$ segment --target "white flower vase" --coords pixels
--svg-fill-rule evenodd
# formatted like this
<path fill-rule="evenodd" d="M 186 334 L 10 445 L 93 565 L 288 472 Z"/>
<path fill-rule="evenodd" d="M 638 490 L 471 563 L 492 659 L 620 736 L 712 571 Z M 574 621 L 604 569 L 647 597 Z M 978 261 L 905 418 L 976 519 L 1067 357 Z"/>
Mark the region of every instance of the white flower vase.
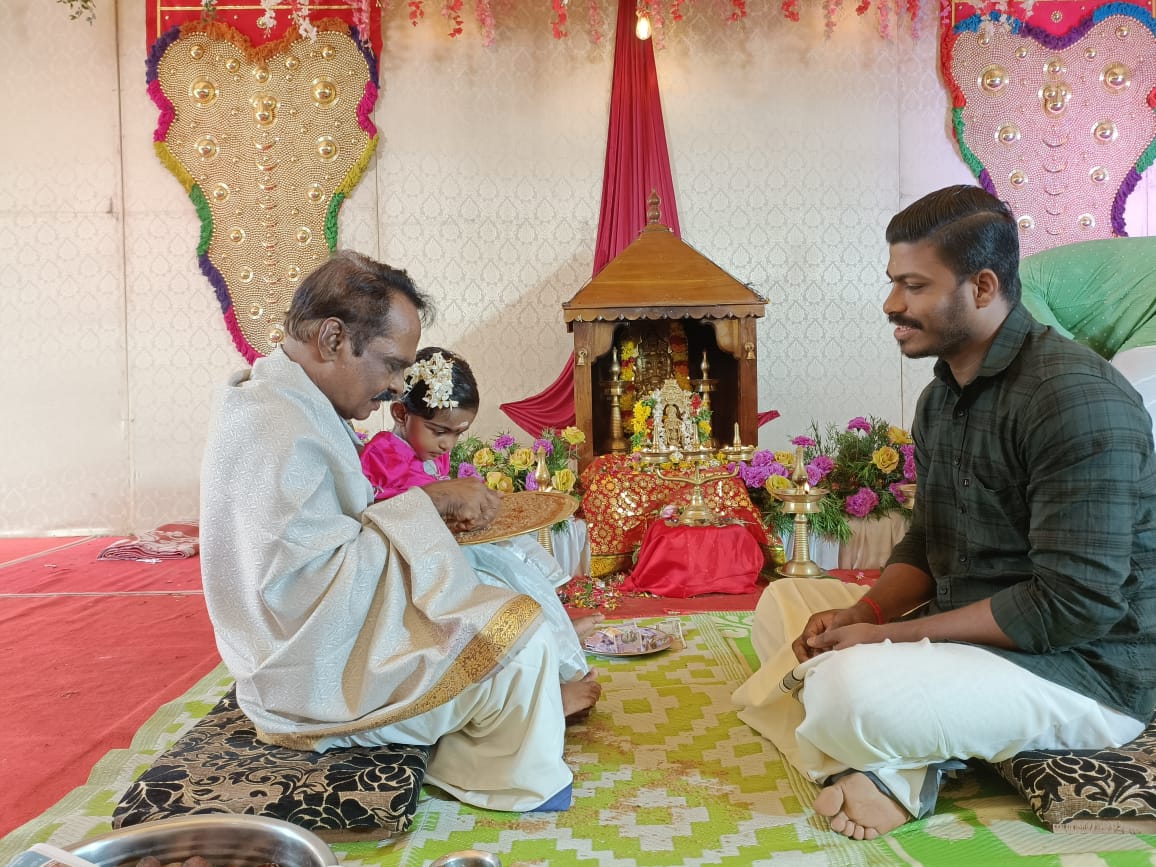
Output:
<path fill-rule="evenodd" d="M 848 518 L 853 535 L 849 541 L 838 546 L 837 564 L 840 569 L 875 570 L 884 568 L 893 548 L 906 532 L 909 519 L 909 511 L 897 511 L 875 518 Z"/>

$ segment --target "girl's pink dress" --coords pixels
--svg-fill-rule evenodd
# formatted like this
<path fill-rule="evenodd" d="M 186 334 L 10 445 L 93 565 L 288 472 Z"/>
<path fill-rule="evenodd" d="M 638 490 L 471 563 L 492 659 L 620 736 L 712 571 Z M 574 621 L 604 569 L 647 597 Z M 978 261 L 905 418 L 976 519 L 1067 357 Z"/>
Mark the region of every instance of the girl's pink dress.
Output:
<path fill-rule="evenodd" d="M 374 436 L 365 446 L 361 454 L 361 462 L 364 473 L 373 486 L 375 501 L 395 496 L 417 486 L 425 486 L 435 481 L 449 479 L 450 457 L 448 453 L 431 460 L 423 462 L 406 441 L 390 432 L 382 431 Z"/>

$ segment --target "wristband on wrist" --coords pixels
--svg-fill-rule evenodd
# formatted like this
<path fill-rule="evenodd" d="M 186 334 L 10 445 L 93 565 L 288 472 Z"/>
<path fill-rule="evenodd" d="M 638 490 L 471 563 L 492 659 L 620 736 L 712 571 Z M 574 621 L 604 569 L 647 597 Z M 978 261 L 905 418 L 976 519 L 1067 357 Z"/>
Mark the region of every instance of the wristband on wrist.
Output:
<path fill-rule="evenodd" d="M 875 619 L 877 625 L 884 625 L 886 621 L 883 612 L 879 603 L 867 596 L 862 596 L 859 601 L 863 602 L 873 611 Z"/>

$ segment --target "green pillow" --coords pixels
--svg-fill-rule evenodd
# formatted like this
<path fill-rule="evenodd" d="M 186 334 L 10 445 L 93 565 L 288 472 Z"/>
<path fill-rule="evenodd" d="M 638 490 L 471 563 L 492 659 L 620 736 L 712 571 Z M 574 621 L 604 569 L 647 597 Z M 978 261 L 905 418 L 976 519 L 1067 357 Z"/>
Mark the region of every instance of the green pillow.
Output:
<path fill-rule="evenodd" d="M 1040 321 L 1063 329 L 1074 338 L 1109 359 L 1124 349 L 1156 344 L 1156 237 L 1096 239 L 1057 247 L 1027 256 L 1021 261 L 1020 272 L 1025 307 Z"/>

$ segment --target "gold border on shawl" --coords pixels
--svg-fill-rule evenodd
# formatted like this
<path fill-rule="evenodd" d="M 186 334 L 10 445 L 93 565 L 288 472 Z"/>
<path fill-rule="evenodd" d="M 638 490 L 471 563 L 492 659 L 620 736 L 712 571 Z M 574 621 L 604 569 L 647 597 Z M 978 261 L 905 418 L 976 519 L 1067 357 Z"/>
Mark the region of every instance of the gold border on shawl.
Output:
<path fill-rule="evenodd" d="M 351 722 L 317 728 L 308 732 L 270 733 L 257 728 L 256 733 L 261 741 L 290 749 L 311 750 L 321 738 L 354 734 L 394 724 L 418 716 L 454 699 L 469 686 L 478 682 L 515 649 L 529 628 L 540 615 L 540 606 L 532 597 L 519 595 L 504 604 L 477 635 L 472 638 L 445 674 L 419 699 L 395 710 L 375 712 Z"/>

